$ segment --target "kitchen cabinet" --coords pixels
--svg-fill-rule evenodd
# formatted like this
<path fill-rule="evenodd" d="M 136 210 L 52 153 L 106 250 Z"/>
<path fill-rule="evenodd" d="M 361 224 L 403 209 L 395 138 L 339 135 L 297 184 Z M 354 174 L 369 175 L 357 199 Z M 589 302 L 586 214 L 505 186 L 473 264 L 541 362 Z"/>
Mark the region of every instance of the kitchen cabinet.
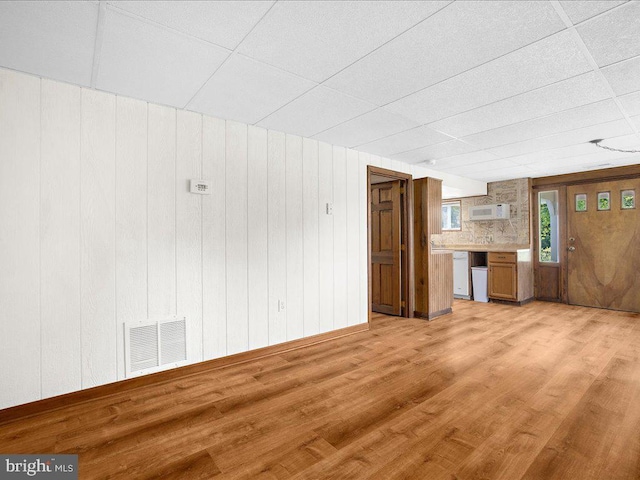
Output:
<path fill-rule="evenodd" d="M 431 319 L 451 312 L 453 299 L 453 266 L 452 251 L 444 249 L 434 249 L 430 240 L 432 234 L 441 234 L 441 217 L 442 211 L 441 180 L 430 178 L 414 179 L 414 259 L 415 291 L 415 310 L 414 315 L 419 318 Z"/>
<path fill-rule="evenodd" d="M 529 278 L 531 273 L 531 261 L 528 255 L 523 254 L 520 259 L 517 252 L 488 252 L 488 295 L 491 299 L 523 303 L 532 299 L 532 283 Z"/>

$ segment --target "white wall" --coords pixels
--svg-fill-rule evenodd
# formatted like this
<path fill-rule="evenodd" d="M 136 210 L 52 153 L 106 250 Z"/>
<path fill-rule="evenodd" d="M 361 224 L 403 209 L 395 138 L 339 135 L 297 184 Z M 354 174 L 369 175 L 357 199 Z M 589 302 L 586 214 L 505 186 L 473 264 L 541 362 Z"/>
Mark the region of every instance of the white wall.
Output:
<path fill-rule="evenodd" d="M 366 166 L 372 164 L 424 176 L 434 172 L 307 139 L 51 81 L 0 69 L 0 366 L 0 408 L 124 379 L 123 323 L 185 314 L 191 324 L 189 343 L 192 363 L 367 322 Z M 190 195 L 188 182 L 192 177 L 212 180 L 212 196 Z M 453 188 L 467 185 L 471 194 L 484 184 L 453 177 Z M 333 217 L 325 214 L 326 202 L 334 203 Z"/>

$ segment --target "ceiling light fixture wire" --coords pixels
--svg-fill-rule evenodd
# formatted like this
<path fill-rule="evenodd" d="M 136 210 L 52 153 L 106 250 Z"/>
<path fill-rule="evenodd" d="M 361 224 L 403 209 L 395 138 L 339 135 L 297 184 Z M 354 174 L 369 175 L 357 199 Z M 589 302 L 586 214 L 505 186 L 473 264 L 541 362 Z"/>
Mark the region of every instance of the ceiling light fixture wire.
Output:
<path fill-rule="evenodd" d="M 619 149 L 599 144 L 604 140 L 602 139 L 595 139 L 588 142 L 591 143 L 600 148 L 612 151 L 626 153 L 640 153 L 640 150 L 631 150 Z"/>

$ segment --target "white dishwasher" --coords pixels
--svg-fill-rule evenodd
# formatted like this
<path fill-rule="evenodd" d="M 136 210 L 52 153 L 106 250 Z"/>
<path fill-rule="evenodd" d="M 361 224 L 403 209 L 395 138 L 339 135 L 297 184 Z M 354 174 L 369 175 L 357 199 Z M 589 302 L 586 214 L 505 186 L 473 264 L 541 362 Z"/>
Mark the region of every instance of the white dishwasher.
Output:
<path fill-rule="evenodd" d="M 453 268 L 454 298 L 460 298 L 469 300 L 471 298 L 469 282 L 469 253 L 466 251 L 455 251 L 453 254 Z"/>

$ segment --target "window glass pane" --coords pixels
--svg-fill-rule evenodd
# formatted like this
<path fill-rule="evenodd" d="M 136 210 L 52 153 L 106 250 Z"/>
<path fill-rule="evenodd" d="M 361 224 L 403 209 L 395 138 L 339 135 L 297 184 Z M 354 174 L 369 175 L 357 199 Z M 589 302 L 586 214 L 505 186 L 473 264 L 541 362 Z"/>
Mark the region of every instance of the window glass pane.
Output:
<path fill-rule="evenodd" d="M 539 219 L 539 262 L 550 262 L 557 263 L 559 260 L 559 239 L 558 216 L 558 191 L 546 191 L 538 193 Z"/>
<path fill-rule="evenodd" d="M 460 201 L 450 201 L 442 204 L 442 230 L 461 230 L 461 208 Z"/>
<path fill-rule="evenodd" d="M 461 216 L 460 210 L 460 206 L 459 204 L 457 205 L 452 205 L 451 208 L 451 212 L 450 216 L 451 220 L 451 228 L 454 229 L 460 229 L 461 227 L 460 214 Z"/>

